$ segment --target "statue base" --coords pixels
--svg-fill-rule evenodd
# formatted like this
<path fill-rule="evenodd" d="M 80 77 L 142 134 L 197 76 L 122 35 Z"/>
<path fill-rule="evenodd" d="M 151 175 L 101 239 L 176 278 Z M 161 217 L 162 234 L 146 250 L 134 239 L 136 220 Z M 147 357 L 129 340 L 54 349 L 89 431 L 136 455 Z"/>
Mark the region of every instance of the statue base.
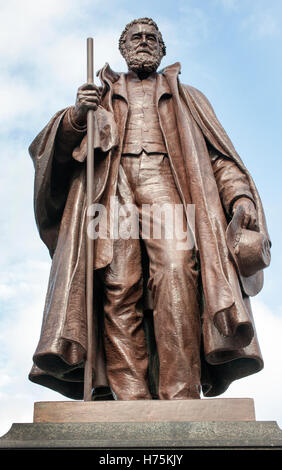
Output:
<path fill-rule="evenodd" d="M 282 432 L 275 421 L 255 421 L 254 404 L 252 399 L 205 399 L 201 400 L 148 401 L 70 402 L 35 402 L 34 413 L 34 423 L 14 423 L 9 431 L 0 440 L 0 449 L 98 449 L 102 450 L 133 449 L 211 450 L 242 449 L 248 450 L 263 449 L 282 449 Z"/>
<path fill-rule="evenodd" d="M 48 402 L 36 402 L 34 405 L 34 422 L 41 423 L 90 422 L 108 422 L 112 423 L 117 422 L 181 422 L 216 421 L 255 421 L 255 415 L 254 401 L 248 398 L 232 399 L 173 400 L 149 400 L 115 401 L 105 401 L 83 402 L 76 401 Z"/>

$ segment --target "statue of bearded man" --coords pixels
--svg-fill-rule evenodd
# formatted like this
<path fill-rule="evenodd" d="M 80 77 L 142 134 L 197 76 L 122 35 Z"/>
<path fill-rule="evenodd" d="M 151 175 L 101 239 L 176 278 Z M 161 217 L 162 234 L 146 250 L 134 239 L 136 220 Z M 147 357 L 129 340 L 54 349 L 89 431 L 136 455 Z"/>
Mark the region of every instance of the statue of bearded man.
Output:
<path fill-rule="evenodd" d="M 203 396 L 215 396 L 224 392 L 232 381 L 259 371 L 263 365 L 254 325 L 249 297 L 258 294 L 263 284 L 263 268 L 268 264 L 269 240 L 262 205 L 254 183 L 204 95 L 195 88 L 179 83 L 180 63 L 174 63 L 158 73 L 158 68 L 166 50 L 160 31 L 153 19 L 141 18 L 128 24 L 121 35 L 119 46 L 128 66 L 128 73 L 115 73 L 107 63 L 99 73 L 101 87 L 85 84 L 78 89 L 75 105 L 58 112 L 31 144 L 30 151 L 35 167 L 35 210 L 40 236 L 49 249 L 52 263 L 41 334 L 30 375 L 32 381 L 56 390 L 70 398 L 81 399 L 83 395 L 83 372 L 87 347 L 85 295 L 85 265 L 86 201 L 85 178 L 87 139 L 86 118 L 89 108 L 95 111 L 95 202 L 105 209 L 99 216 L 99 235 L 95 239 L 94 275 L 95 351 L 93 375 L 93 399 L 197 399 Z M 173 230 L 166 236 L 166 217 L 151 208 L 183 208 L 173 211 Z M 119 236 L 113 237 L 109 228 L 113 213 L 110 206 L 113 198 L 118 208 Z M 120 236 L 131 231 L 132 218 L 123 207 L 134 207 L 138 236 Z M 186 227 L 184 244 L 177 234 L 178 227 Z M 189 215 L 191 206 L 195 211 L 195 225 Z M 162 235 L 155 236 L 154 224 Z"/>

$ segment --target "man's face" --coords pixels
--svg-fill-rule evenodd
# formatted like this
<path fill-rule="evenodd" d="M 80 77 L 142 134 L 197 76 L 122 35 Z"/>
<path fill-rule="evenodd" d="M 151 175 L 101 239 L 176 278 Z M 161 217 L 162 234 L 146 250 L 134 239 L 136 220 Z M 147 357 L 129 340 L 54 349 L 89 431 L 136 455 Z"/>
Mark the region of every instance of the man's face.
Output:
<path fill-rule="evenodd" d="M 162 58 L 162 54 L 157 31 L 154 26 L 146 24 L 134 24 L 128 31 L 124 45 L 124 56 L 129 69 L 138 72 L 152 72 L 157 70 Z"/>

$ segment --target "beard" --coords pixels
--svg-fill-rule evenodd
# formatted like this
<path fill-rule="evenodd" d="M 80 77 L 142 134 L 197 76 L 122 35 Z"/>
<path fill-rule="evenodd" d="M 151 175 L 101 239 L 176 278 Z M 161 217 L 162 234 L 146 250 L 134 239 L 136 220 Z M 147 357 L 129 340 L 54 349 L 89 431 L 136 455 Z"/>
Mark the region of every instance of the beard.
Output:
<path fill-rule="evenodd" d="M 123 55 L 127 63 L 129 69 L 135 72 L 135 73 L 146 72 L 148 73 L 155 72 L 159 66 L 162 59 L 161 53 L 150 55 L 146 53 L 141 52 L 137 53 L 134 51 L 123 50 L 124 54 Z"/>

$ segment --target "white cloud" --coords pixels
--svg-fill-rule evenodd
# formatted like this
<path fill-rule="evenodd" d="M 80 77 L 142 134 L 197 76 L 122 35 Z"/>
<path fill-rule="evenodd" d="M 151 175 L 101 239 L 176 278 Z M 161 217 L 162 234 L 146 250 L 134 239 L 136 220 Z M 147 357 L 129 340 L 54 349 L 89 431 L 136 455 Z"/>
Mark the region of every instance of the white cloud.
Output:
<path fill-rule="evenodd" d="M 14 304 L 14 309 L 0 319 L 1 364 L 0 369 L 0 399 L 1 403 L 0 410 L 0 436 L 9 430 L 13 422 L 33 422 L 33 405 L 35 401 L 56 400 L 62 399 L 59 394 L 36 386 L 28 381 L 28 376 L 32 363 L 32 357 L 36 347 L 40 332 L 49 270 L 49 266 L 32 261 L 25 266 L 27 270 L 23 271 L 23 266 L 17 266 L 21 273 L 21 277 L 26 277 L 27 286 L 23 286 L 21 281 L 13 284 L 14 293 L 17 300 Z"/>
<path fill-rule="evenodd" d="M 74 103 L 75 99 L 76 88 L 86 81 L 86 33 L 91 30 L 91 36 L 95 31 L 94 62 L 96 71 L 104 65 L 105 60 L 110 61 L 113 67 L 124 68 L 123 61 L 118 51 L 117 43 L 121 27 L 113 20 L 112 27 L 106 28 L 96 20 L 92 26 L 92 15 L 86 13 L 96 6 L 102 9 L 107 7 L 100 0 L 68 1 L 50 1 L 37 2 L 33 0 L 22 2 L 13 0 L 0 6 L 0 11 L 2 22 L 0 48 L 0 55 L 2 70 L 0 81 L 1 90 L 6 90 L 2 98 L 0 114 L 1 126 L 1 133 L 6 132 L 11 128 L 16 128 L 27 131 L 27 118 L 30 127 L 34 125 L 61 108 Z"/>
<path fill-rule="evenodd" d="M 2 373 L 2 371 L 0 371 L 0 387 L 4 387 L 11 383 L 12 381 L 11 377 L 5 373 Z"/>
<path fill-rule="evenodd" d="M 282 429 L 282 404 L 281 399 L 282 379 L 281 355 L 280 351 L 282 324 L 282 319 L 281 310 L 275 313 L 259 299 L 254 298 L 252 302 L 252 307 L 259 341 L 264 361 L 264 368 L 261 372 L 235 382 L 231 385 L 229 389 L 222 397 L 245 397 L 254 399 L 256 412 L 256 419 L 263 421 L 277 421 Z"/>
<path fill-rule="evenodd" d="M 245 18 L 242 23 L 242 28 L 248 31 L 252 39 L 261 39 L 274 38 L 279 36 L 281 32 L 280 25 L 280 17 L 275 15 L 277 11 L 266 8 L 261 9 L 257 8 L 250 15 Z"/>
<path fill-rule="evenodd" d="M 238 4 L 238 0 L 215 0 L 215 3 L 218 4 L 222 5 L 226 10 L 235 10 L 237 9 L 239 5 Z"/>
<path fill-rule="evenodd" d="M 179 22 L 179 28 L 177 32 L 178 37 L 180 42 L 184 43 L 186 47 L 192 46 L 206 39 L 209 33 L 209 20 L 203 8 L 193 7 L 186 4 L 180 7 L 180 12 L 181 16 Z"/>
<path fill-rule="evenodd" d="M 14 294 L 13 288 L 8 284 L 4 283 L 1 283 L 0 286 L 0 299 L 2 299 L 6 300 L 11 298 Z"/>
<path fill-rule="evenodd" d="M 274 0 L 270 2 L 266 0 L 245 0 L 244 2 L 240 2 L 237 0 L 214 0 L 215 5 L 221 5 L 230 15 L 236 13 L 236 18 L 239 18 L 239 24 L 241 29 L 248 33 L 249 37 L 252 39 L 272 39 L 280 36 L 281 32 L 280 24 L 281 22 L 281 2 L 278 0 Z"/>

